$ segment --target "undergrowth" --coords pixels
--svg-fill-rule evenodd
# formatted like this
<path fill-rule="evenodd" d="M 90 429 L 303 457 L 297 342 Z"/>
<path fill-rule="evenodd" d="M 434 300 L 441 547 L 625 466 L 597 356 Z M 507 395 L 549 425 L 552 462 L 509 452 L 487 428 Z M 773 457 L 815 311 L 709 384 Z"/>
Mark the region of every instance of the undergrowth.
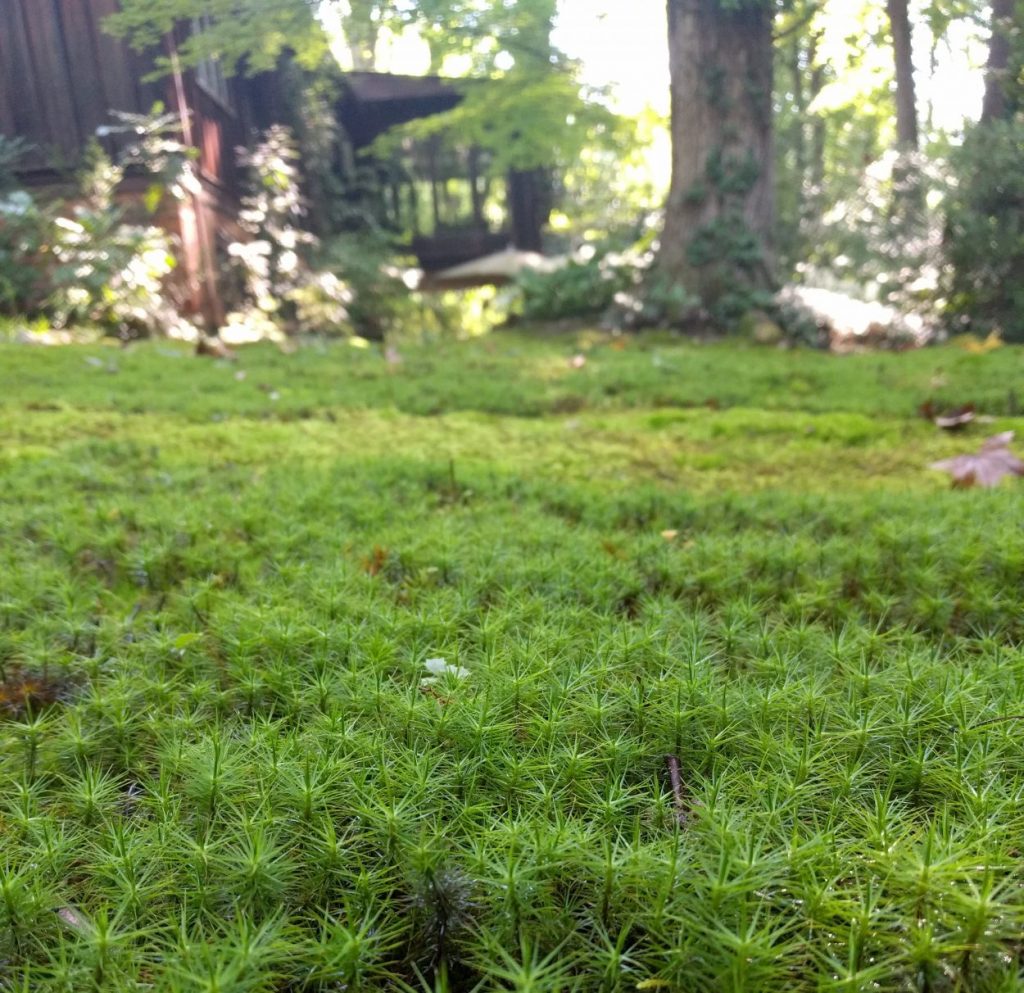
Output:
<path fill-rule="evenodd" d="M 914 414 L 925 398 L 975 403 L 1003 428 L 1024 352 L 972 357 L 955 350 L 848 358 L 643 343 L 593 349 L 583 370 L 568 369 L 576 342 L 524 338 L 406 350 L 401 367 L 343 345 L 286 356 L 256 349 L 234 367 L 168 355 L 166 346 L 0 350 L 4 443 L 0 466 L 0 989 L 43 991 L 607 990 L 1006 991 L 1021 989 L 1024 660 L 1020 603 L 1024 565 L 1018 489 L 956 493 L 923 465 L 977 441 L 943 435 Z M 683 782 L 677 795 L 665 774 L 667 755 L 679 759 Z"/>

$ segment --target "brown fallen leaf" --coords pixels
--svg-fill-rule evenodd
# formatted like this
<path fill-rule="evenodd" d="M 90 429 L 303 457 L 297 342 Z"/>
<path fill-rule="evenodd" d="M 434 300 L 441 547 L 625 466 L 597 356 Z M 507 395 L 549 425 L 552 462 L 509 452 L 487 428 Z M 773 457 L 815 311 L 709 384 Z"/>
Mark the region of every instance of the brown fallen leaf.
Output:
<path fill-rule="evenodd" d="M 661 537 L 665 540 L 670 542 L 675 540 L 679 536 L 680 532 L 674 529 L 670 529 L 661 532 Z"/>
<path fill-rule="evenodd" d="M 959 346 L 970 354 L 983 355 L 1003 347 L 1004 343 L 998 331 L 993 331 L 983 340 L 973 336 L 967 336 L 957 339 Z"/>
<path fill-rule="evenodd" d="M 21 717 L 27 713 L 37 713 L 58 703 L 65 698 L 71 687 L 67 679 L 44 673 L 34 673 L 12 672 L 0 681 L 0 717 L 7 716 Z"/>
<path fill-rule="evenodd" d="M 973 404 L 968 404 L 955 409 L 934 418 L 934 423 L 941 429 L 953 432 L 962 430 L 976 419 L 976 411 Z"/>
<path fill-rule="evenodd" d="M 451 698 L 440 693 L 430 685 L 426 686 L 420 685 L 420 692 L 436 701 L 443 707 L 447 707 L 451 702 Z"/>
<path fill-rule="evenodd" d="M 372 576 L 376 576 L 382 571 L 388 560 L 389 556 L 389 551 L 381 546 L 375 546 L 371 555 L 363 559 L 362 564 L 364 571 Z"/>
<path fill-rule="evenodd" d="M 1008 431 L 988 439 L 977 453 L 958 456 L 933 463 L 929 467 L 952 475 L 954 488 L 969 488 L 973 487 L 990 488 L 998 485 L 1006 475 L 1024 476 L 1024 463 L 1009 450 L 1009 444 L 1014 438 L 1014 432 Z"/>
<path fill-rule="evenodd" d="M 231 361 L 236 360 L 237 356 L 219 337 L 199 337 L 194 354 L 199 356 Z"/>

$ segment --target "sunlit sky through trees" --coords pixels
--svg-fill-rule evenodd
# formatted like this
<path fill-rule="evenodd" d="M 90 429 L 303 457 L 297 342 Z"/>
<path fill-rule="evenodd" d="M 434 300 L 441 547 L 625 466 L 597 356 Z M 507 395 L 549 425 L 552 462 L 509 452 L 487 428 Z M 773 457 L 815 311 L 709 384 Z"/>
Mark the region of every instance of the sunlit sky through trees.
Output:
<path fill-rule="evenodd" d="M 584 83 L 607 90 L 616 108 L 627 114 L 639 114 L 648 109 L 665 116 L 668 111 L 668 64 L 664 0 L 561 0 L 555 43 L 580 63 Z M 985 58 L 985 40 L 978 27 L 965 22 L 954 24 L 947 37 L 934 47 L 923 17 L 918 10 L 915 46 L 920 114 L 936 128 L 955 134 L 966 120 L 978 117 L 984 85 L 980 68 Z M 824 17 L 823 56 L 838 70 L 835 82 L 821 95 L 822 109 L 866 101 L 878 88 L 878 82 L 892 76 L 892 56 L 888 47 L 871 41 L 885 33 L 884 3 L 855 0 L 829 0 Z M 382 40 L 378 53 L 378 69 L 421 74 L 429 68 L 429 56 L 422 42 L 413 35 Z M 667 176 L 668 140 L 656 142 L 650 157 L 652 171 L 660 182 Z M 445 72 L 458 75 L 464 68 L 454 63 L 445 66 Z"/>
<path fill-rule="evenodd" d="M 668 73 L 664 0 L 561 0 L 558 45 L 582 62 L 586 80 L 595 85 L 613 85 L 622 110 L 635 113 L 647 105 L 667 111 Z M 934 103 L 936 126 L 955 131 L 965 119 L 979 114 L 983 87 L 977 68 L 986 53 L 973 27 L 955 24 L 944 44 L 938 45 L 935 77 L 929 69 L 931 41 L 922 16 L 916 19 L 920 27 L 916 40 L 918 76 L 923 108 L 930 102 Z M 880 27 L 885 15 L 883 3 L 867 4 L 851 0 L 830 0 L 825 18 L 827 56 L 837 67 L 846 64 L 853 53 L 849 38 L 866 38 Z M 862 48 L 864 65 L 855 71 L 844 73 L 831 98 L 837 100 L 850 100 L 877 74 L 891 73 L 891 53 L 882 46 L 866 44 Z"/>

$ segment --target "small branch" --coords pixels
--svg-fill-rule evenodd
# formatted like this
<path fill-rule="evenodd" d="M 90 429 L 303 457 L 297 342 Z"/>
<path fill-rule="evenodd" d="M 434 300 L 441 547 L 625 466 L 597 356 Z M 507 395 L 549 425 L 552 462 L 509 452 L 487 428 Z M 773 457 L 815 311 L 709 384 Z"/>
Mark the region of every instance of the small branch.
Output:
<path fill-rule="evenodd" d="M 808 25 L 822 8 L 822 3 L 816 3 L 796 22 L 780 32 L 773 35 L 773 43 L 777 43 L 785 39 L 798 32 Z"/>
<path fill-rule="evenodd" d="M 681 766 L 680 760 L 674 756 L 666 756 L 665 761 L 673 794 L 676 811 L 677 820 L 680 827 L 686 827 L 689 820 L 690 809 L 687 801 L 682 779 Z"/>
<path fill-rule="evenodd" d="M 1024 714 L 1001 717 L 984 721 L 971 726 L 966 730 L 974 730 L 990 726 L 1020 721 L 1024 721 Z"/>

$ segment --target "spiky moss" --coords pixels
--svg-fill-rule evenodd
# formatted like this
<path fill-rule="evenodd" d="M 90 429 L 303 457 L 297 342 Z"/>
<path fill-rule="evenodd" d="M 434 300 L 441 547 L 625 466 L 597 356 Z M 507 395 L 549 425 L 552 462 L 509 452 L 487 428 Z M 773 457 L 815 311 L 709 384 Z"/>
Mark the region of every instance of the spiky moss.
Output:
<path fill-rule="evenodd" d="M 1004 415 L 1024 352 L 977 357 L 950 350 L 850 358 L 645 343 L 596 348 L 584 370 L 567 369 L 577 342 L 496 339 L 407 352 L 400 370 L 344 346 L 289 356 L 245 351 L 239 368 L 170 356 L 163 347 L 1 351 L 5 448 L 0 463 L 0 734 L 0 983 L 13 990 L 472 990 L 1009 990 L 1018 988 L 1024 772 L 1015 717 L 1024 714 L 1019 489 L 954 493 L 923 464 L 976 443 L 941 435 L 913 413 L 935 391 Z M 662 771 L 666 754 L 682 760 L 687 818 L 683 828 Z M 438 656 L 471 673 L 424 685 L 424 661 Z"/>

